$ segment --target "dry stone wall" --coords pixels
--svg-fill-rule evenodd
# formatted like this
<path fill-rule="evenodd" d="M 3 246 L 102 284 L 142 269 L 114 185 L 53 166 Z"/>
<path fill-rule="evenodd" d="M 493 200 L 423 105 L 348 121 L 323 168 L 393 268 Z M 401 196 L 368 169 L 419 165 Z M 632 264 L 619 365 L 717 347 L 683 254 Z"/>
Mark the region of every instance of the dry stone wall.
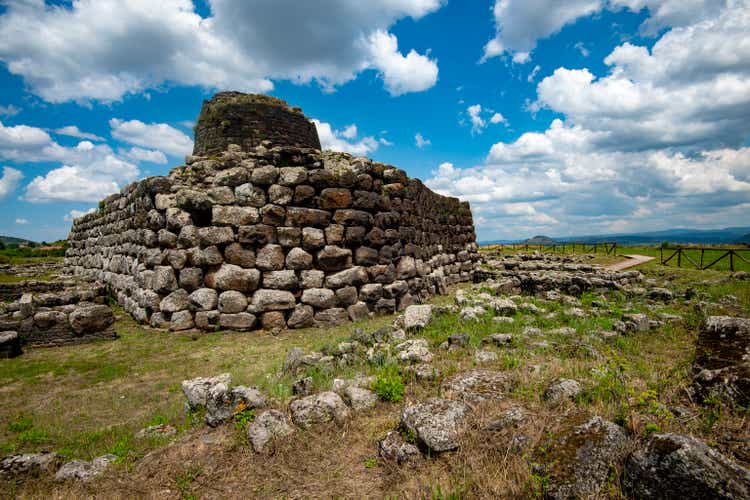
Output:
<path fill-rule="evenodd" d="M 216 330 L 335 325 L 376 312 L 392 312 L 444 291 L 448 284 L 472 278 L 478 257 L 471 212 L 468 203 L 436 194 L 402 170 L 366 159 L 294 146 L 279 146 L 268 140 L 255 147 L 230 143 L 223 152 L 210 156 L 190 156 L 166 177 L 147 178 L 104 200 L 97 211 L 74 221 L 65 263 L 72 275 L 108 283 L 119 303 L 139 321 L 159 328 Z M 196 152 L 207 147 L 197 138 Z M 241 100 L 243 109 L 247 110 L 248 100 Z"/>

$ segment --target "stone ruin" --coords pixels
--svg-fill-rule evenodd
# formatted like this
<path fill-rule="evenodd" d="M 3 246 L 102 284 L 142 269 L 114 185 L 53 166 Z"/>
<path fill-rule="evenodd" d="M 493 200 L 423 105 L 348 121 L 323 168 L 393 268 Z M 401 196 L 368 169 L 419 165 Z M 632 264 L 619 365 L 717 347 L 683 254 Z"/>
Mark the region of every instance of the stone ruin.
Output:
<path fill-rule="evenodd" d="M 445 291 L 448 284 L 471 280 L 479 258 L 469 203 L 436 194 L 398 168 L 342 153 L 322 152 L 315 127 L 300 111 L 277 99 L 261 95 L 223 92 L 204 102 L 195 130 L 194 154 L 167 176 L 144 179 L 103 200 L 98 210 L 73 222 L 65 264 L 75 278 L 105 282 L 120 305 L 138 321 L 159 328 L 212 330 L 328 326 L 362 318 L 374 312 L 391 313 Z"/>

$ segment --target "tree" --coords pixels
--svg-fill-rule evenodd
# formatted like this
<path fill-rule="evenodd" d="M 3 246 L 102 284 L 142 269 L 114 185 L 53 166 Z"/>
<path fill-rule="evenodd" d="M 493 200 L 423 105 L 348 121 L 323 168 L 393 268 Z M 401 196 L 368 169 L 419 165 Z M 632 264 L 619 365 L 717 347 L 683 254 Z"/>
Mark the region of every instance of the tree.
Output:
<path fill-rule="evenodd" d="M 1 240 L 0 243 L 0 250 L 5 250 L 5 245 Z"/>

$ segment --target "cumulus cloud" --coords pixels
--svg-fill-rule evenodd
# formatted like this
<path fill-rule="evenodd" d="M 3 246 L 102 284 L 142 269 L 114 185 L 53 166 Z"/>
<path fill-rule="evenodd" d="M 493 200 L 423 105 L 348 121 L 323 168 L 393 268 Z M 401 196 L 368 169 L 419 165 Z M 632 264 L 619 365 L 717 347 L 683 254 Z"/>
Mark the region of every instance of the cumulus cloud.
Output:
<path fill-rule="evenodd" d="M 119 150 L 120 155 L 135 161 L 142 161 L 160 164 L 167 164 L 168 160 L 163 152 L 156 150 L 145 149 L 137 147 L 133 147 L 127 150 Z"/>
<path fill-rule="evenodd" d="M 105 139 L 101 137 L 94 134 L 83 132 L 75 125 L 70 125 L 68 126 L 62 127 L 53 131 L 58 135 L 62 135 L 95 141 L 104 141 Z"/>
<path fill-rule="evenodd" d="M 485 45 L 481 61 L 506 54 L 510 55 L 515 63 L 525 63 L 531 60 L 531 55 L 536 46 L 538 40 L 549 37 L 581 18 L 587 17 L 606 9 L 615 11 L 625 9 L 636 12 L 648 9 L 649 16 L 641 26 L 640 31 L 645 36 L 656 36 L 664 27 L 681 27 L 693 24 L 700 20 L 710 19 L 726 8 L 743 4 L 746 0 L 568 0 L 564 1 L 550 0 L 495 0 L 493 11 L 496 33 L 494 37 Z M 581 43 L 574 45 L 584 57 L 588 57 L 588 50 Z"/>
<path fill-rule="evenodd" d="M 121 100 L 123 96 L 170 83 L 216 88 L 232 88 L 245 91 L 270 91 L 274 80 L 288 80 L 297 83 L 317 82 L 328 89 L 352 80 L 360 72 L 373 68 L 382 75 L 387 90 L 394 95 L 423 90 L 433 85 L 437 77 L 436 62 L 412 50 L 403 56 L 398 50 L 396 37 L 387 31 L 397 20 L 410 17 L 416 20 L 441 8 L 444 0 L 390 0 L 382 2 L 353 2 L 349 0 L 322 0 L 314 2 L 299 2 L 292 0 L 208 0 L 211 16 L 204 18 L 197 14 L 193 0 L 167 0 L 156 2 L 145 0 L 80 0 L 68 5 L 48 5 L 42 0 L 10 2 L 0 20 L 0 57 L 11 73 L 22 77 L 32 92 L 50 102 L 97 100 L 105 102 Z"/>
<path fill-rule="evenodd" d="M 415 134 L 415 144 L 417 148 L 422 149 L 432 144 L 430 140 L 426 138 L 420 133 L 419 132 Z"/>
<path fill-rule="evenodd" d="M 74 209 L 64 216 L 63 220 L 71 222 L 78 218 L 96 211 L 96 208 L 91 207 L 87 210 L 78 210 Z"/>
<path fill-rule="evenodd" d="M 16 224 L 21 225 L 29 224 L 29 220 L 24 218 L 16 218 L 15 221 Z"/>
<path fill-rule="evenodd" d="M 124 121 L 114 118 L 109 121 L 112 131 L 112 137 L 121 141 L 138 146 L 160 150 L 174 156 L 183 156 L 192 153 L 193 141 L 181 131 L 167 124 L 161 123 L 155 123 L 147 124 L 139 120 Z"/>
<path fill-rule="evenodd" d="M 342 130 L 334 130 L 330 124 L 316 119 L 313 119 L 317 129 L 322 148 L 325 150 L 330 150 L 350 153 L 356 156 L 364 156 L 376 150 L 381 142 L 371 136 L 366 136 L 355 142 L 351 142 L 357 138 L 357 128 L 355 124 L 350 125 Z"/>
<path fill-rule="evenodd" d="M 471 125 L 471 130 L 472 134 L 479 134 L 490 124 L 497 124 L 502 123 L 507 126 L 508 123 L 504 116 L 500 113 L 487 108 L 483 108 L 479 103 L 468 107 L 466 112 L 469 118 Z M 481 115 L 483 115 L 489 118 L 486 118 Z"/>
<path fill-rule="evenodd" d="M 39 128 L 23 125 L 9 126 L 5 126 L 0 121 L 0 157 L 7 159 L 25 159 L 31 156 L 36 156 L 41 149 L 46 146 L 52 144 L 52 140 L 47 132 Z"/>
<path fill-rule="evenodd" d="M 22 172 L 16 169 L 7 166 L 3 168 L 3 173 L 0 177 L 0 200 L 10 195 L 17 187 L 23 177 Z"/>
<path fill-rule="evenodd" d="M 610 72 L 600 78 L 587 69 L 559 68 L 537 85 L 537 100 L 531 111 L 546 108 L 564 117 L 553 120 L 545 131 L 524 133 L 513 141 L 493 144 L 483 164 L 464 169 L 445 162 L 436 169 L 426 184 L 438 191 L 469 200 L 480 224 L 480 238 L 514 238 L 543 232 L 561 236 L 663 228 L 669 226 L 713 227 L 733 224 L 746 217 L 750 206 L 750 149 L 747 145 L 750 123 L 745 119 L 750 113 L 750 12 L 745 1 L 664 32 L 651 49 L 625 42 L 604 59 Z M 633 0 L 628 6 L 623 0 L 620 6 L 629 8 L 658 7 L 655 2 Z"/>

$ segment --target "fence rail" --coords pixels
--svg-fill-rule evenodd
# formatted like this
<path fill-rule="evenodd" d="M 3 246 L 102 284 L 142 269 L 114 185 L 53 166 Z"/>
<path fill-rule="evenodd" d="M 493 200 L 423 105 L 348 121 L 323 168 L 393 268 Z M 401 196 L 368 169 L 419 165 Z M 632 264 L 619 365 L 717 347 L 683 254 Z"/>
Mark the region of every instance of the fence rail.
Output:
<path fill-rule="evenodd" d="M 663 266 L 676 259 L 677 267 L 682 267 L 683 259 L 693 266 L 697 269 L 702 270 L 708 269 L 716 265 L 725 259 L 729 259 L 729 268 L 731 272 L 735 271 L 735 267 L 736 259 L 746 264 L 750 265 L 750 249 L 705 247 L 660 247 L 660 262 Z M 708 263 L 706 263 L 706 251 L 714 255 L 709 256 Z M 700 252 L 700 257 L 696 256 L 695 252 Z M 716 256 L 717 251 L 720 254 Z M 741 255 L 745 252 L 745 256 Z"/>
<path fill-rule="evenodd" d="M 504 244 L 492 245 L 492 247 L 499 247 L 501 251 L 509 250 L 516 251 L 520 250 L 527 251 L 534 251 L 555 253 L 559 252 L 563 253 L 570 252 L 574 253 L 577 251 L 583 253 L 601 253 L 616 256 L 618 247 L 616 242 L 599 242 L 595 243 L 577 242 L 558 242 L 550 244 L 530 244 L 526 243 L 512 244 Z"/>

